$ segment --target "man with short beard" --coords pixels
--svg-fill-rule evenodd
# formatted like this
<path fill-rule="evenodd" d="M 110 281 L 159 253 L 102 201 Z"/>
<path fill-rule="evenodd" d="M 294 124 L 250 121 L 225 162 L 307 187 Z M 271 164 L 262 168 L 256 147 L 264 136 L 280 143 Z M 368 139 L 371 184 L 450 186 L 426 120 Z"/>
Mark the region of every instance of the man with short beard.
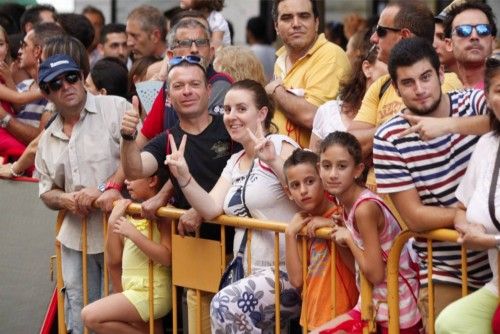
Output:
<path fill-rule="evenodd" d="M 457 118 L 471 117 L 487 114 L 487 104 L 482 90 L 474 90 L 456 91 L 443 94 L 440 88 L 444 75 L 438 56 L 431 44 L 420 38 L 411 38 L 399 42 L 390 54 L 389 63 L 389 71 L 394 87 L 407 107 L 378 129 L 375 134 L 373 154 L 378 192 L 389 195 L 410 230 L 418 232 L 440 228 L 452 228 L 458 199 L 453 194 L 466 170 L 469 159 L 479 138 L 479 135 L 446 134 L 424 141 L 416 126 L 412 126 L 408 119 L 424 116 L 430 119 Z M 432 278 L 434 285 L 436 315 L 449 303 L 461 297 L 461 247 L 455 243 L 433 241 L 432 245 L 433 253 Z M 468 268 L 468 283 L 470 288 L 475 289 L 483 286 L 491 278 L 491 273 L 485 252 L 471 252 L 467 252 Z M 413 245 L 419 257 L 421 287 L 419 297 L 419 302 L 423 320 L 425 325 L 427 318 L 427 283 L 427 242 L 418 239 Z"/>
<path fill-rule="evenodd" d="M 491 55 L 494 45 L 497 29 L 495 22 L 495 17 L 490 6 L 482 2 L 470 0 L 460 3 L 451 7 L 447 15 L 445 22 L 445 36 L 451 37 L 447 45 L 447 50 L 453 52 L 457 62 L 459 76 L 465 87 L 468 87 L 480 89 L 484 89 L 484 76 L 486 59 Z"/>

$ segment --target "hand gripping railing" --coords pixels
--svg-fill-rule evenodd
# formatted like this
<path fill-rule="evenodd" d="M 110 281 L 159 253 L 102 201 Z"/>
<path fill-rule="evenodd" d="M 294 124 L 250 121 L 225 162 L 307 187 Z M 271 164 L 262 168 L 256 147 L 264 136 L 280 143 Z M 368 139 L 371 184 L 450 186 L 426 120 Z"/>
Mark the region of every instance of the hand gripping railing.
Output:
<path fill-rule="evenodd" d="M 218 274 L 215 284 L 215 289 L 208 289 L 203 291 L 208 291 L 217 292 L 218 281 L 226 265 L 225 256 L 225 239 L 223 231 L 224 226 L 230 226 L 242 228 L 254 229 L 270 231 L 274 232 L 274 253 L 275 291 L 280 291 L 279 286 L 279 233 L 284 233 L 287 224 L 282 222 L 277 222 L 247 218 L 222 215 L 212 221 L 212 223 L 221 225 L 221 241 L 218 246 L 219 248 L 219 265 L 215 270 Z M 361 283 L 362 307 L 362 318 L 367 321 L 368 325 L 364 330 L 364 333 L 370 333 L 375 332 L 375 326 L 371 294 L 371 285 L 363 278 Z M 175 285 L 184 286 L 176 283 L 180 279 L 176 273 L 179 269 L 175 266 L 181 263 L 175 259 L 178 253 L 175 248 L 177 245 L 173 234 L 173 243 L 172 247 L 173 259 L 173 282 L 172 287 L 173 313 L 173 332 L 177 333 L 177 314 Z M 174 221 L 178 219 L 185 211 L 169 207 L 161 207 L 157 213 L 158 216 L 172 219 Z M 300 236 L 302 240 L 302 253 L 303 281 L 305 282 L 307 271 L 307 259 L 306 234 L 301 232 Z M 275 333 L 280 333 L 280 293 L 275 293 Z M 316 231 L 316 237 L 330 239 L 331 229 L 325 228 Z M 335 296 L 335 278 L 334 271 L 336 264 L 332 260 L 332 295 Z M 140 206 L 136 204 L 132 204 L 129 208 L 134 213 L 140 213 Z M 250 273 L 251 254 L 247 251 L 248 270 Z M 335 245 L 332 240 L 332 254 L 331 258 L 335 260 Z M 251 240 L 251 233 L 249 233 L 247 244 L 247 249 L 250 250 Z M 198 302 L 200 302 L 200 289 L 196 289 Z M 207 275 L 201 275 L 204 281 L 207 281 Z M 183 239 L 193 245 L 187 237 L 179 239 Z M 302 331 L 307 334 L 307 324 Z M 335 313 L 335 306 L 332 311 L 332 318 Z M 173 221 L 172 229 L 174 230 L 176 225 Z M 200 242 L 203 240 L 198 238 L 196 242 Z M 197 333 L 202 333 L 198 327 Z M 198 321 L 202 315 L 198 314 Z M 190 262 L 191 267 L 196 265 Z"/>
<path fill-rule="evenodd" d="M 399 333 L 399 287 L 398 283 L 399 261 L 402 250 L 409 238 L 414 237 L 423 238 L 427 239 L 427 262 L 428 271 L 427 275 L 428 281 L 428 319 L 427 334 L 434 334 L 434 323 L 435 319 L 434 302 L 434 291 L 432 277 L 432 258 L 433 254 L 432 249 L 432 240 L 447 241 L 456 243 L 459 235 L 457 231 L 449 229 L 438 229 L 423 233 L 417 233 L 407 230 L 400 233 L 394 241 L 388 257 L 387 270 L 388 294 L 389 320 L 389 334 L 395 334 Z M 467 256 L 465 247 L 462 247 L 461 254 L 462 282 L 462 296 L 466 296 L 468 292 L 467 263 Z"/>

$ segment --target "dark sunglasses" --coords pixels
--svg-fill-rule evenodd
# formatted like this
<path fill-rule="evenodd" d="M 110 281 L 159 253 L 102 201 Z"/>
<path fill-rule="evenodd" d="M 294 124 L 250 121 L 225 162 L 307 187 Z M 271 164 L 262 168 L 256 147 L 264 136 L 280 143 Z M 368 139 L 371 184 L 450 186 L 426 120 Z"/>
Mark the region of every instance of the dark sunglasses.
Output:
<path fill-rule="evenodd" d="M 174 48 L 191 48 L 191 47 L 193 43 L 197 46 L 195 47 L 204 47 L 209 46 L 210 41 L 208 40 L 210 39 L 187 39 L 183 40 L 179 40 L 175 41 Z"/>
<path fill-rule="evenodd" d="M 381 38 L 385 37 L 388 33 L 389 31 L 398 32 L 402 30 L 402 29 L 390 27 L 388 27 L 377 25 L 375 29 L 376 34 Z"/>
<path fill-rule="evenodd" d="M 42 81 L 39 85 L 40 89 L 41 89 L 47 94 L 51 93 L 49 91 L 56 92 L 61 89 L 61 88 L 63 84 L 63 80 L 67 82 L 69 84 L 74 84 L 80 80 L 80 73 L 78 72 L 69 72 L 65 74 L 64 75 L 64 76 L 58 78 L 47 83 Z"/>
<path fill-rule="evenodd" d="M 460 25 L 456 27 L 455 27 L 454 31 L 457 36 L 462 37 L 467 37 L 471 36 L 472 33 L 474 29 L 475 29 L 478 36 L 483 37 L 489 36 L 492 34 L 492 30 L 490 25 L 488 24 L 484 24 L 470 25 L 466 24 L 464 25 Z"/>

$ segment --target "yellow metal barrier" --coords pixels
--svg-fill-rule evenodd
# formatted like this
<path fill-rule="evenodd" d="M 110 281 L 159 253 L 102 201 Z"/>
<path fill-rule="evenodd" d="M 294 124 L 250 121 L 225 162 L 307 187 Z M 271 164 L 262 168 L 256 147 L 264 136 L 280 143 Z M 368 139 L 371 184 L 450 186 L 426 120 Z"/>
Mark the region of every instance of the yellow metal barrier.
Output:
<path fill-rule="evenodd" d="M 157 216 L 172 219 L 172 294 L 173 332 L 177 334 L 177 286 L 186 287 L 196 290 L 197 302 L 199 306 L 201 302 L 201 291 L 216 293 L 221 275 L 226 266 L 225 241 L 224 226 L 230 226 L 249 229 L 247 241 L 248 271 L 251 272 L 251 249 L 252 229 L 267 230 L 275 233 L 274 257 L 275 267 L 275 291 L 280 291 L 279 272 L 279 234 L 284 233 L 287 223 L 260 220 L 249 218 L 228 216 L 222 215 L 210 223 L 221 225 L 221 242 L 190 237 L 182 237 L 175 234 L 175 223 L 185 211 L 171 207 L 163 207 L 158 210 Z M 372 285 L 361 275 L 362 319 L 369 325 L 363 329 L 363 333 L 375 333 L 376 329 L 371 294 Z M 59 334 L 66 333 L 64 318 L 64 297 L 62 293 L 63 284 L 60 248 L 60 244 L 56 241 L 58 298 L 58 314 Z M 153 287 L 153 261 L 149 262 L 149 298 L 150 318 L 149 329 L 150 333 L 154 333 Z M 86 280 L 86 242 L 85 219 L 82 228 L 82 251 L 84 290 L 84 298 L 86 306 L 87 287 Z M 302 257 L 304 289 L 306 288 L 307 262 L 307 237 L 305 233 L 300 233 L 302 245 Z M 275 297 L 275 332 L 280 334 L 280 294 L 276 292 Z M 323 228 L 316 231 L 316 237 L 330 239 L 331 228 Z M 335 273 L 336 248 L 332 240 L 331 249 L 331 259 L 332 273 Z M 128 207 L 127 212 L 133 214 L 139 214 L 141 209 L 139 204 L 133 203 Z M 58 233 L 65 215 L 65 211 L 60 211 L 57 221 L 56 234 Z M 332 300 L 335 300 L 336 289 L 335 274 L 332 274 Z M 103 215 L 104 236 L 107 237 L 107 217 Z M 201 307 L 198 306 L 197 323 L 201 324 Z M 149 236 L 152 237 L 152 224 L 149 224 Z M 104 278 L 107 286 L 108 274 L 107 269 Z M 304 334 L 308 331 L 306 318 L 306 324 L 303 329 Z M 333 303 L 332 318 L 335 314 L 335 303 Z M 201 329 L 197 328 L 196 332 L 201 334 Z M 107 287 L 103 293 L 108 294 Z M 184 260 L 189 257 L 189 261 Z"/>
<path fill-rule="evenodd" d="M 417 233 L 407 230 L 400 233 L 396 239 L 395 239 L 388 257 L 387 270 L 388 296 L 389 318 L 389 334 L 395 334 L 399 333 L 399 287 L 398 283 L 399 261 L 401 252 L 409 238 L 414 237 L 424 238 L 428 239 L 427 243 L 428 259 L 428 272 L 427 276 L 428 280 L 429 311 L 428 320 L 427 333 L 434 334 L 434 323 L 435 319 L 434 304 L 434 293 L 432 277 L 432 240 L 446 241 L 451 242 L 456 242 L 459 235 L 457 231 L 449 229 L 438 229 L 424 233 Z M 466 250 L 462 246 L 462 257 L 461 261 L 462 269 L 462 295 L 464 296 L 468 294 L 467 283 L 467 261 Z"/>
<path fill-rule="evenodd" d="M 57 287 L 58 309 L 58 334 L 67 334 L 65 321 L 64 298 L 63 290 L 64 286 L 62 271 L 61 250 L 61 246 L 60 242 L 56 240 L 55 245 L 56 250 L 57 272 Z M 83 302 L 83 306 L 88 305 L 88 288 L 87 265 L 87 217 L 82 218 L 82 230 L 81 234 L 82 246 L 82 280 Z M 153 260 L 150 259 L 148 267 L 149 287 L 149 310 L 150 314 L 149 321 L 149 333 L 154 334 L 154 283 Z M 109 278 L 106 261 L 107 257 L 105 249 L 104 254 L 103 281 L 104 281 L 103 296 L 109 296 Z M 56 237 L 59 232 L 66 214 L 66 210 L 60 210 L 57 217 L 56 228 Z M 103 212 L 103 218 L 104 240 L 107 240 L 108 216 Z M 153 238 L 153 226 L 151 221 L 148 225 L 148 236 L 150 240 Z M 84 334 L 88 333 L 88 329 L 84 326 Z"/>
<path fill-rule="evenodd" d="M 275 232 L 275 291 L 279 291 L 279 233 L 284 233 L 287 223 L 262 220 L 250 218 L 221 215 L 210 223 L 214 223 L 222 226 L 230 226 L 249 229 L 247 244 L 248 249 L 250 249 L 251 237 L 251 229 L 257 229 Z M 368 326 L 364 329 L 364 333 L 374 333 L 376 329 L 373 312 L 374 309 L 371 296 L 372 288 L 371 284 L 362 276 L 361 284 L 362 312 L 362 319 L 368 323 Z M 173 220 L 177 220 L 185 211 L 171 207 L 163 207 L 158 210 L 157 215 L 161 217 L 169 218 Z M 280 334 L 280 305 L 279 294 L 276 294 L 276 302 L 275 300 L 276 313 L 275 332 Z M 222 252 L 220 257 L 221 261 L 221 265 L 215 267 L 220 269 L 220 274 L 225 267 L 225 256 L 224 252 L 225 248 L 225 238 L 221 237 L 221 244 L 219 248 Z M 331 229 L 327 228 L 323 228 L 316 231 L 316 237 L 330 239 Z M 134 213 L 140 213 L 140 205 L 132 203 L 129 207 L 129 212 Z M 307 256 L 302 256 L 303 274 L 304 276 L 307 272 Z M 173 331 L 177 334 L 177 328 L 176 318 L 177 310 L 174 306 L 174 326 Z M 180 268 L 175 267 L 175 249 L 173 244 L 173 272 L 177 271 Z M 332 259 L 335 259 L 335 245 L 332 240 Z M 173 282 L 173 291 L 171 295 L 175 296 L 175 287 L 177 284 Z M 306 238 L 306 233 L 301 233 L 303 240 L 304 245 Z M 251 253 L 247 252 L 249 264 L 251 261 Z M 206 276 L 196 276 L 206 282 Z M 335 294 L 335 280 L 332 281 L 333 288 L 332 290 Z M 335 269 L 335 264 L 332 260 L 332 268 Z M 202 239 L 197 239 L 197 242 L 206 241 Z M 307 255 L 307 250 L 303 247 L 303 251 Z M 307 324 L 304 329 L 305 334 L 307 331 Z M 196 265 L 190 263 L 191 268 Z M 175 305 L 175 298 L 173 298 L 173 305 Z M 251 270 L 250 264 L 247 270 Z M 219 274 L 217 281 L 221 278 Z M 173 281 L 174 281 L 175 274 L 173 274 Z M 172 224 L 173 229 L 176 224 Z M 198 328 L 197 333 L 201 333 Z M 213 291 L 211 290 L 202 290 L 205 291 Z M 333 269 L 332 273 L 336 272 Z"/>

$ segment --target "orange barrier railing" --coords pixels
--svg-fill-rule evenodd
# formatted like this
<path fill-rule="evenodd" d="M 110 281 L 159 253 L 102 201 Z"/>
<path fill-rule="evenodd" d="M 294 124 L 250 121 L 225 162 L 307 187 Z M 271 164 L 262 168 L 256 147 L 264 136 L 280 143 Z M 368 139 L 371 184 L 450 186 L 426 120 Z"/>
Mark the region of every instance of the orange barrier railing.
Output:
<path fill-rule="evenodd" d="M 248 272 L 251 272 L 251 251 L 252 229 L 264 230 L 274 232 L 275 291 L 279 291 L 279 266 L 280 262 L 279 255 L 280 251 L 279 234 L 284 232 L 287 224 L 285 223 L 222 215 L 210 223 L 221 225 L 221 241 L 206 240 L 193 237 L 183 237 L 176 235 L 175 223 L 185 211 L 171 207 L 163 207 L 158 210 L 157 216 L 172 219 L 172 294 L 173 332 L 177 333 L 178 329 L 177 316 L 178 311 L 176 286 L 184 287 L 196 290 L 196 298 L 198 307 L 201 303 L 201 292 L 209 292 L 216 293 L 221 275 L 226 266 L 225 241 L 224 226 L 230 226 L 249 229 L 247 241 L 247 250 Z M 362 319 L 369 325 L 364 329 L 364 333 L 374 333 L 376 329 L 371 294 L 371 284 L 361 276 Z M 60 244 L 56 240 L 58 305 L 58 315 L 59 333 L 66 333 L 64 318 L 64 302 Z M 82 261 L 84 289 L 84 305 L 87 305 L 86 260 L 86 237 L 85 224 L 85 218 L 82 222 Z M 150 261 L 149 294 L 150 319 L 149 324 L 150 333 L 154 333 L 153 290 L 153 281 L 152 272 L 153 261 Z M 302 232 L 299 237 L 302 244 L 303 280 L 305 289 L 307 270 L 307 236 Z M 280 293 L 275 293 L 275 333 L 280 333 Z M 330 239 L 331 229 L 323 228 L 316 231 L 316 237 Z M 332 273 L 335 272 L 336 247 L 332 240 L 331 249 L 331 259 Z M 134 203 L 128 207 L 127 212 L 133 214 L 141 213 L 140 205 Z M 60 211 L 57 219 L 56 230 L 56 236 L 64 219 L 65 211 Z M 335 300 L 336 288 L 335 275 L 332 275 L 332 300 Z M 104 295 L 108 294 L 108 280 L 107 267 L 105 267 L 105 285 Z M 106 239 L 107 229 L 107 218 L 103 214 L 103 226 Z M 198 308 L 197 323 L 201 324 L 201 307 Z M 307 320 L 302 333 L 308 333 Z M 333 303 L 332 318 L 335 314 L 335 303 Z M 201 333 L 201 328 L 197 328 L 196 333 Z M 149 235 L 153 236 L 150 230 Z"/>
<path fill-rule="evenodd" d="M 387 268 L 388 297 L 389 317 L 389 334 L 395 334 L 399 333 L 399 288 L 398 283 L 399 261 L 401 252 L 407 241 L 412 237 L 424 238 L 427 239 L 427 249 L 428 255 L 427 262 L 428 271 L 427 275 L 428 285 L 428 319 L 427 334 L 434 334 L 434 323 L 435 319 L 434 302 L 434 292 L 432 276 L 432 241 L 435 240 L 452 242 L 456 242 L 459 235 L 457 231 L 449 229 L 438 229 L 424 233 L 417 233 L 406 230 L 400 233 L 394 242 L 388 257 Z M 461 257 L 462 275 L 462 296 L 468 295 L 467 260 L 466 248 L 462 247 Z"/>

